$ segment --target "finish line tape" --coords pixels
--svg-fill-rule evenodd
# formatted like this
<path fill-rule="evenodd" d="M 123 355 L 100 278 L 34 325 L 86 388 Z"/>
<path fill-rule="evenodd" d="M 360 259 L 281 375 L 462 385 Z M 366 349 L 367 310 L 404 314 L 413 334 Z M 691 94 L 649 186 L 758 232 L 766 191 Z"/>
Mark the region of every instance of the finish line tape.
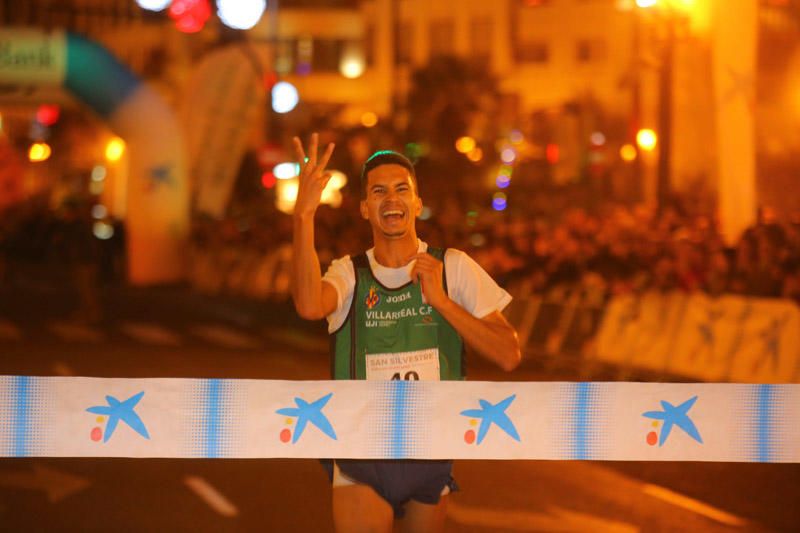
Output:
<path fill-rule="evenodd" d="M 321 381 L 285 381 L 217 379 L 118 379 L 67 377 L 0 376 L 0 457 L 272 458 L 515 459 L 665 461 L 800 462 L 800 385 L 732 384 L 666 384 L 656 383 Z"/>

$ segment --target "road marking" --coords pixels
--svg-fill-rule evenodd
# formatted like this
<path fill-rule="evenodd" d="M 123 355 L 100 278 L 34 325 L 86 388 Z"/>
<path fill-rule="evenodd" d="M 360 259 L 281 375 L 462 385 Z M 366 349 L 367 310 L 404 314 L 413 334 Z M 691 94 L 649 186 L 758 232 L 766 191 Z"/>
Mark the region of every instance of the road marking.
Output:
<path fill-rule="evenodd" d="M 198 476 L 187 476 L 184 480 L 185 484 L 203 500 L 215 511 L 222 516 L 233 517 L 238 515 L 238 509 L 222 494 L 214 487 L 203 478 Z"/>
<path fill-rule="evenodd" d="M 20 330 L 13 322 L 5 320 L 0 320 L 0 340 L 9 341 L 18 341 L 22 339 L 22 334 Z"/>
<path fill-rule="evenodd" d="M 207 324 L 209 325 L 196 326 L 190 330 L 193 334 L 209 342 L 225 348 L 238 349 L 257 349 L 262 348 L 262 344 L 259 340 L 227 327 L 219 325 Z"/>
<path fill-rule="evenodd" d="M 453 521 L 463 525 L 519 531 L 548 531 L 571 532 L 598 531 L 614 533 L 634 533 L 639 531 L 638 527 L 628 523 L 611 520 L 588 514 L 569 510 L 558 507 L 549 507 L 543 512 L 521 511 L 522 510 L 468 507 L 455 504 L 452 500 L 447 503 L 447 514 Z"/>
<path fill-rule="evenodd" d="M 179 335 L 157 324 L 138 322 L 123 322 L 120 326 L 121 331 L 130 337 L 144 344 L 159 346 L 170 346 L 168 347 L 180 346 L 182 342 Z"/>
<path fill-rule="evenodd" d="M 741 527 L 747 525 L 748 521 L 744 519 L 716 508 L 708 504 L 672 491 L 663 487 L 651 484 L 644 484 L 642 489 L 644 493 L 672 504 L 678 506 L 707 517 L 724 524 L 737 527 Z"/>
<path fill-rule="evenodd" d="M 76 376 L 75 372 L 65 363 L 60 361 L 56 361 L 52 366 L 52 368 L 55 374 L 61 376 Z"/>
<path fill-rule="evenodd" d="M 50 503 L 56 503 L 75 493 L 79 492 L 90 486 L 90 481 L 84 478 L 35 463 L 32 471 L 24 470 L 0 473 L 0 485 L 10 486 L 18 489 L 41 490 L 45 492 Z"/>
<path fill-rule="evenodd" d="M 84 342 L 96 344 L 101 343 L 104 339 L 103 333 L 93 328 L 74 322 L 54 322 L 48 328 L 63 340 L 70 342 Z"/>

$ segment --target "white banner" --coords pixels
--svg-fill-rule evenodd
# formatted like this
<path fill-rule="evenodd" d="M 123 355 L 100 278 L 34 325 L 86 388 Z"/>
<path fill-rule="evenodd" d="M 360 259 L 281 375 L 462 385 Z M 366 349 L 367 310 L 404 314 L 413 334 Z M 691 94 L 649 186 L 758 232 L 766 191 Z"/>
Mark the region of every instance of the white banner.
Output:
<path fill-rule="evenodd" d="M 271 458 L 504 459 L 800 462 L 800 385 L 517 382 L 296 381 L 196 379 L 130 379 L 0 376 L 0 456 L 231 458 Z"/>

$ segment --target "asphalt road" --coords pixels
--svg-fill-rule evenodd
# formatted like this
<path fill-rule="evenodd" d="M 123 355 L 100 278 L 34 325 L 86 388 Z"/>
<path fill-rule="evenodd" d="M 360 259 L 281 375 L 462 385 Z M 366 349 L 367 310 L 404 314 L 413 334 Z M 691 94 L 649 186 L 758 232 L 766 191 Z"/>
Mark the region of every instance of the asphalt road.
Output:
<path fill-rule="evenodd" d="M 202 296 L 180 288 L 137 290 L 122 288 L 108 289 L 104 295 L 106 313 L 102 322 L 88 327 L 68 320 L 74 301 L 67 289 L 29 285 L 0 290 L 0 374 L 109 376 L 114 377 L 227 377 L 274 379 L 324 379 L 328 378 L 327 341 L 322 324 L 306 324 L 297 319 L 288 304 Z M 461 490 L 450 498 L 447 527 L 454 531 L 800 531 L 800 465 L 710 463 L 574 462 L 557 461 L 460 461 L 454 469 Z M 0 529 L 6 531 L 331 531 L 329 486 L 320 466 L 312 460 L 0 459 Z M 471 363 L 471 379 L 531 381 L 587 377 L 576 368 L 561 364 L 557 374 L 531 357 L 513 374 L 505 374 L 479 362 Z M 598 373 L 590 379 L 607 379 Z"/>

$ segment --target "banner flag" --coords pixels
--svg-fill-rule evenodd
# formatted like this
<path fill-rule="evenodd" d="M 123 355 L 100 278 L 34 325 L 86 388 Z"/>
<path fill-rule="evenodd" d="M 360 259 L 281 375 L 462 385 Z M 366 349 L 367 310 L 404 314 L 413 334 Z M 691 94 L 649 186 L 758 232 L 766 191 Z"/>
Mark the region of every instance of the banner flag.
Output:
<path fill-rule="evenodd" d="M 687 384 L 642 383 L 362 381 L 287 381 L 220 379 L 139 379 L 60 377 L 0 376 L 0 457 L 275 458 L 470 459 L 786 462 L 800 462 L 800 385 L 734 384 L 705 383 Z"/>

